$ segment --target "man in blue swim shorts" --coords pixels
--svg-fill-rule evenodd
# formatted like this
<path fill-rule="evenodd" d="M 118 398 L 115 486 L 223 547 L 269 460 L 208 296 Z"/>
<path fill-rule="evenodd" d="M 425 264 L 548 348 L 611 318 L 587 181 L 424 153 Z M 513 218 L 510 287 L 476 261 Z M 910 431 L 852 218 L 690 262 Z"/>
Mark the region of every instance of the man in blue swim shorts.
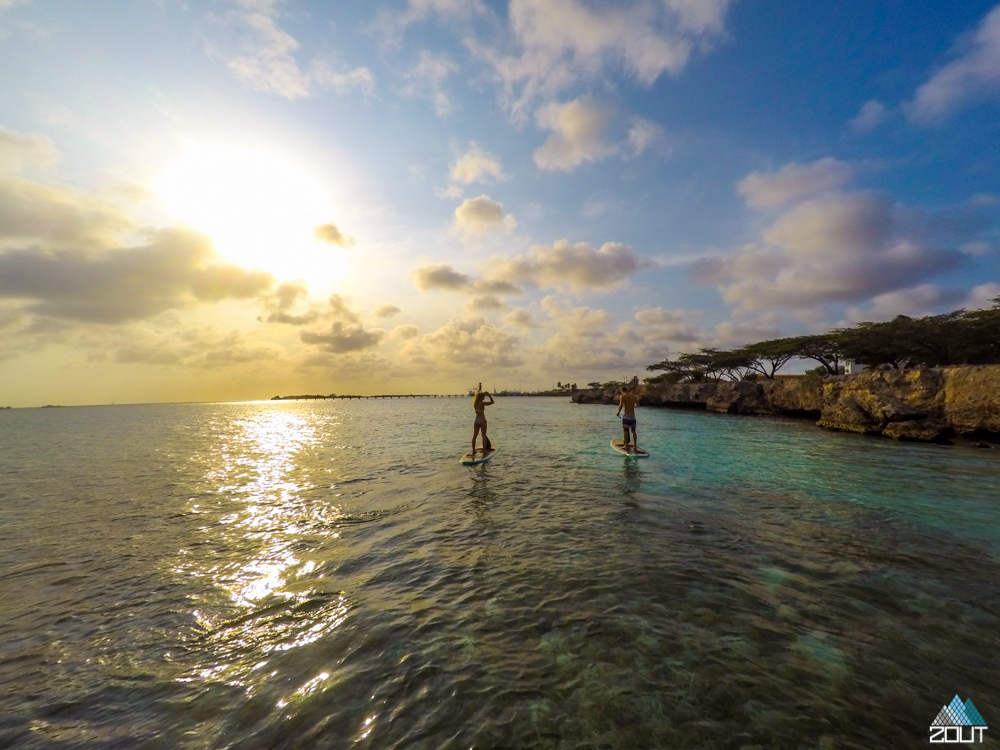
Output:
<path fill-rule="evenodd" d="M 626 386 L 622 388 L 619 398 L 619 404 L 616 416 L 620 416 L 623 408 L 625 413 L 622 419 L 624 445 L 628 447 L 630 443 L 630 430 L 634 447 L 638 448 L 636 427 L 637 423 L 635 415 L 635 408 L 637 404 L 637 400 L 630 387 Z"/>

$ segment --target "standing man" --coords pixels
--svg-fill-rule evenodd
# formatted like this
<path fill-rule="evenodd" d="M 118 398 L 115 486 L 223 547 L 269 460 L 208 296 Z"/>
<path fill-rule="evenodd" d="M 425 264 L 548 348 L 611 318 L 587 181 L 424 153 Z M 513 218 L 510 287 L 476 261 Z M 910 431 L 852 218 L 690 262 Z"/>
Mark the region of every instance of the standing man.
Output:
<path fill-rule="evenodd" d="M 632 441 L 636 449 L 638 448 L 637 439 L 635 409 L 637 405 L 637 400 L 630 386 L 626 386 L 622 388 L 619 400 L 619 405 L 615 416 L 619 416 L 624 408 L 625 415 L 622 419 L 624 445 L 627 449 L 630 443 L 630 431 L 631 429 Z"/>

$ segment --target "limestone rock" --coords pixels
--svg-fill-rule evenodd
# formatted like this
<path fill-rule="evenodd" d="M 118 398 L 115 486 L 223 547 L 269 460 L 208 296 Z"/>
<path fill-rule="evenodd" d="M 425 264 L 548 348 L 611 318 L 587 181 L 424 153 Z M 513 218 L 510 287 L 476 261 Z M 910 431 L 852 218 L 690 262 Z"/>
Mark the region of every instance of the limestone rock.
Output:
<path fill-rule="evenodd" d="M 874 421 L 871 417 L 851 396 L 839 398 L 831 404 L 824 407 L 822 411 L 822 416 L 816 425 L 830 429 L 853 432 L 864 434 L 880 434 L 883 430 L 883 424 Z"/>
<path fill-rule="evenodd" d="M 762 386 L 754 381 L 718 383 L 714 394 L 706 400 L 706 408 L 710 411 L 721 413 L 764 414 L 773 413 L 765 400 Z"/>
<path fill-rule="evenodd" d="M 1000 366 L 949 367 L 943 370 L 943 418 L 958 433 L 967 434 L 979 432 L 1000 433 Z"/>
<path fill-rule="evenodd" d="M 894 422 L 890 424 L 883 430 L 882 434 L 898 440 L 917 441 L 937 441 L 945 438 L 953 431 L 944 423 L 934 419 L 917 420 Z"/>

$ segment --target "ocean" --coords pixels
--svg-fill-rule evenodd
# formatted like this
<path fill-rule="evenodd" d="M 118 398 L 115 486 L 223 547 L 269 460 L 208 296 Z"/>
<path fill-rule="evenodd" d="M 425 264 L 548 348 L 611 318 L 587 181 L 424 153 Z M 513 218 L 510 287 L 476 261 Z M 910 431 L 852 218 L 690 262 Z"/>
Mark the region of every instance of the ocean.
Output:
<path fill-rule="evenodd" d="M 653 455 L 640 461 L 613 453 L 608 441 L 621 435 L 614 409 L 550 398 L 499 398 L 487 413 L 497 457 L 480 467 L 458 464 L 471 439 L 471 398 L 72 407 L 0 411 L 0 746 L 16 748 L 768 748 L 914 748 L 927 743 L 929 726 L 954 695 L 972 700 L 989 726 L 983 748 L 1000 744 L 1000 451 L 895 442 L 821 430 L 807 421 L 640 408 L 639 443 Z"/>

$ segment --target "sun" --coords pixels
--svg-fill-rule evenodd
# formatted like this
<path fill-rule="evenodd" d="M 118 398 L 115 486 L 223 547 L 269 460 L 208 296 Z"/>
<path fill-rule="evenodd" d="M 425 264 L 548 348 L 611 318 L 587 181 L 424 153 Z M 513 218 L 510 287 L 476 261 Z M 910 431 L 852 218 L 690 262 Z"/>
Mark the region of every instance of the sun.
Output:
<path fill-rule="evenodd" d="M 268 271 L 282 279 L 304 279 L 320 287 L 329 286 L 343 279 L 347 271 L 348 255 L 344 249 L 329 243 L 330 230 L 317 232 L 316 228 L 331 224 L 333 217 L 332 202 L 327 191 L 304 170 L 274 154 L 246 147 L 191 144 L 182 159 L 164 172 L 157 183 L 156 192 L 163 204 L 175 219 L 204 232 L 212 238 L 219 253 L 238 265 Z"/>

